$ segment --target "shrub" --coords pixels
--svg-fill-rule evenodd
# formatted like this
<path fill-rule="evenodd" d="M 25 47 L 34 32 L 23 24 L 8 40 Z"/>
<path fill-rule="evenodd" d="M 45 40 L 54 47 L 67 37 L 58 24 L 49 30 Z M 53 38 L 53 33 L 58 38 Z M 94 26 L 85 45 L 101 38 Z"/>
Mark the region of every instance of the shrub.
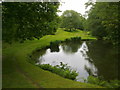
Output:
<path fill-rule="evenodd" d="M 85 81 L 88 83 L 94 84 L 102 86 L 109 88 L 116 88 L 120 87 L 120 81 L 118 80 L 114 80 L 106 81 L 98 77 L 89 76 Z"/>
<path fill-rule="evenodd" d="M 68 64 L 62 64 L 64 63 L 60 62 L 60 65 L 53 66 L 49 64 L 44 64 L 38 65 L 39 67 L 45 70 L 52 71 L 50 72 L 55 73 L 65 78 L 71 79 L 74 80 L 77 78 L 75 77 L 79 75 L 78 74 L 76 71 L 72 70 L 71 70 L 69 66 L 66 65 Z"/>
<path fill-rule="evenodd" d="M 69 39 L 65 39 L 66 43 L 68 41 L 72 41 L 70 40 L 75 41 L 81 41 L 81 37 L 72 37 Z"/>
<path fill-rule="evenodd" d="M 71 40 L 76 40 L 74 41 L 81 40 L 81 37 L 72 37 Z"/>
<path fill-rule="evenodd" d="M 78 32 L 77 29 L 73 28 L 71 29 L 66 29 L 63 31 L 72 32 Z"/>
<path fill-rule="evenodd" d="M 57 40 L 53 42 L 50 42 L 50 45 L 57 45 L 61 43 L 61 40 Z"/>

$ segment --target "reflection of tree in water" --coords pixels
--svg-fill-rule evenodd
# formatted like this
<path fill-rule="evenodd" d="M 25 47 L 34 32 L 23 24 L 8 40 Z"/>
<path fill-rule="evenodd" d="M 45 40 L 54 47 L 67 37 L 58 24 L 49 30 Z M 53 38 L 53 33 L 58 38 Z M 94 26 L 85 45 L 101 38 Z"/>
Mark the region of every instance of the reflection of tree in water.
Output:
<path fill-rule="evenodd" d="M 87 72 L 89 75 L 93 75 L 92 70 L 88 67 L 85 65 L 85 67 L 84 67 Z"/>
<path fill-rule="evenodd" d="M 42 57 L 44 56 L 40 56 L 39 58 L 39 62 L 36 63 L 41 64 L 42 64 L 43 61 L 44 63 L 45 59 Z"/>
<path fill-rule="evenodd" d="M 78 48 L 80 48 L 81 42 L 79 41 L 70 41 L 68 42 L 64 42 L 62 45 L 64 52 L 69 53 L 73 53 L 77 52 Z"/>
<path fill-rule="evenodd" d="M 96 76 L 94 77 L 99 76 L 97 74 L 98 70 L 97 69 L 94 65 L 93 63 L 89 63 L 90 66 L 85 65 L 84 68 L 90 76 Z"/>
<path fill-rule="evenodd" d="M 80 51 L 82 55 L 85 59 L 89 59 L 88 55 L 87 57 L 88 48 L 85 41 L 84 41 L 81 46 L 79 51 Z"/>
<path fill-rule="evenodd" d="M 117 79 L 118 74 L 117 71 L 118 73 L 117 62 L 117 55 L 115 47 L 114 49 L 113 46 L 111 44 L 106 41 L 89 41 L 91 42 L 87 42 L 87 45 L 89 49 L 89 52 L 87 52 L 89 57 L 90 58 L 92 59 L 94 64 L 97 68 L 98 70 L 98 74 L 99 76 L 103 76 L 106 80 L 115 79 Z"/>
<path fill-rule="evenodd" d="M 41 50 L 37 50 L 32 53 L 31 59 L 34 60 L 35 60 L 36 64 L 39 60 L 39 57 L 45 54 L 46 52 L 46 50 L 44 49 L 39 49 Z"/>
<path fill-rule="evenodd" d="M 59 44 L 54 44 L 56 45 L 50 45 L 51 52 L 59 52 Z"/>

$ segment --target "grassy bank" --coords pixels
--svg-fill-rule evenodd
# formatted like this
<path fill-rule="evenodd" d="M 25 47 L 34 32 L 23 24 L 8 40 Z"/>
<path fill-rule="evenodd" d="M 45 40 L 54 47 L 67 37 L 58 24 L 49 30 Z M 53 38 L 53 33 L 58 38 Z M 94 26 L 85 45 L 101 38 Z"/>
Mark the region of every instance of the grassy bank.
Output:
<path fill-rule="evenodd" d="M 29 60 L 28 55 L 32 53 L 35 50 L 39 48 L 41 48 L 50 44 L 51 41 L 60 40 L 64 40 L 67 38 L 69 38 L 79 36 L 83 39 L 96 39 L 92 37 L 86 34 L 88 33 L 80 31 L 78 32 L 66 32 L 60 29 L 59 28 L 55 35 L 49 35 L 45 36 L 39 40 L 27 41 L 24 43 L 14 43 L 10 45 L 4 43 L 3 46 L 3 59 L 2 63 L 3 67 L 3 71 L 2 76 L 3 74 L 3 79 L 2 84 L 3 82 L 3 88 L 102 88 L 99 86 L 78 82 L 71 80 L 63 78 L 59 76 L 48 71 L 43 70 L 28 62 Z"/>

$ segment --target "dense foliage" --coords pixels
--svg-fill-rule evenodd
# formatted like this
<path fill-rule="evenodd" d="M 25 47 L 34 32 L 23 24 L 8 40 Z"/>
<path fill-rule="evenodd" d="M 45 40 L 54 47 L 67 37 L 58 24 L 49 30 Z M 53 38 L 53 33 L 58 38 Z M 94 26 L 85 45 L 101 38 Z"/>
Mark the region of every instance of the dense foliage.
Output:
<path fill-rule="evenodd" d="M 52 66 L 49 64 L 44 64 L 38 65 L 39 67 L 45 70 L 47 70 L 57 74 L 65 78 L 71 79 L 74 80 L 77 78 L 75 77 L 79 75 L 78 74 L 76 71 L 71 70 L 69 66 L 66 65 L 68 64 L 62 64 L 64 63 L 60 62 L 60 65 Z"/>
<path fill-rule="evenodd" d="M 58 2 L 31 2 L 27 3 L 21 2 L 3 2 L 2 5 L 2 17 L 3 33 L 3 40 L 7 42 L 10 42 L 14 40 L 19 41 L 23 41 L 27 39 L 31 40 L 35 38 L 39 39 L 41 37 L 48 34 L 52 34 L 56 31 L 57 25 L 57 19 L 58 17 L 56 13 L 58 8 L 59 4 Z"/>
<path fill-rule="evenodd" d="M 71 31 L 76 29 L 80 29 L 83 30 L 84 28 L 83 29 L 83 24 L 85 20 L 85 18 L 83 18 L 81 14 L 76 12 L 72 10 L 67 10 L 62 14 L 61 19 L 61 26 L 62 28 L 66 28 L 66 29 Z"/>
<path fill-rule="evenodd" d="M 119 24 L 118 15 L 119 15 L 118 10 L 119 3 L 115 2 L 117 3 L 113 2 L 112 3 L 110 2 L 96 2 L 95 4 L 88 2 L 90 3 L 86 3 L 87 6 L 92 5 L 92 6 L 91 10 L 88 13 L 87 26 L 86 24 L 87 29 L 92 31 L 92 35 L 96 36 L 99 39 L 103 39 L 105 36 L 105 38 L 110 40 L 114 43 L 116 42 L 117 44 L 118 42 L 115 41 L 117 41 L 119 37 L 118 22 Z"/>
<path fill-rule="evenodd" d="M 89 76 L 85 81 L 85 82 L 98 85 L 101 86 L 103 86 L 109 88 L 116 88 L 120 87 L 120 81 L 118 80 L 114 80 L 106 81 L 99 77 L 97 77 Z"/>
<path fill-rule="evenodd" d="M 0 2 L 0 42 L 2 39 L 2 4 Z"/>

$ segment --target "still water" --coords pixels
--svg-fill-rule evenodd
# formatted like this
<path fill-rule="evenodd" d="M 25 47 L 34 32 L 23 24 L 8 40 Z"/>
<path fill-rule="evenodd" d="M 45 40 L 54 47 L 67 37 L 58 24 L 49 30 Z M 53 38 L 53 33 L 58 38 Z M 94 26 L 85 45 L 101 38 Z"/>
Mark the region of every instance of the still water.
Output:
<path fill-rule="evenodd" d="M 117 79 L 118 75 L 118 71 L 117 56 L 116 48 L 113 48 L 112 44 L 106 41 L 98 41 L 94 40 L 96 41 L 73 41 L 65 42 L 60 44 L 55 47 L 48 48 L 42 51 L 42 52 L 43 53 L 39 52 L 40 56 L 39 56 L 37 64 L 49 64 L 53 66 L 58 65 L 60 65 L 60 62 L 64 62 L 62 63 L 66 64 L 71 67 L 72 70 L 76 70 L 77 71 L 79 75 L 76 78 L 77 81 L 81 81 L 81 82 L 85 81 L 82 79 L 86 79 L 89 75 L 97 76 L 101 76 L 106 80 L 110 80 Z"/>

